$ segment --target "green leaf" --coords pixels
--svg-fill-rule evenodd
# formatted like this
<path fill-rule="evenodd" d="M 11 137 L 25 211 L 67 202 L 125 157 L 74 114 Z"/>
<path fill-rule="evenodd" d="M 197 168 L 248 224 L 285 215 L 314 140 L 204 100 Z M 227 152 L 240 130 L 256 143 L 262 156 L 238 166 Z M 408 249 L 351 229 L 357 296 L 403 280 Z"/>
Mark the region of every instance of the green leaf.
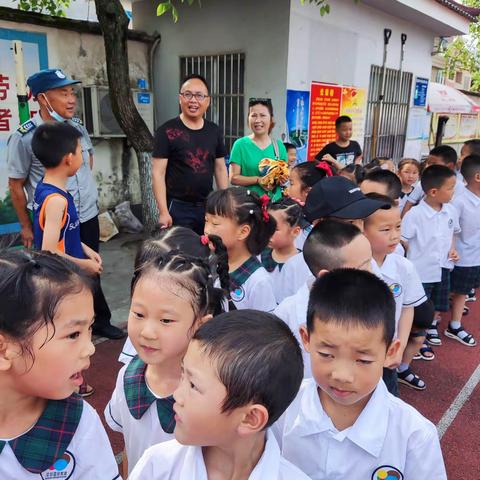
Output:
<path fill-rule="evenodd" d="M 170 10 L 173 6 L 169 1 L 167 2 L 163 2 L 158 5 L 157 10 L 157 16 L 161 16 Z"/>
<path fill-rule="evenodd" d="M 179 18 L 178 13 L 178 12 L 175 6 L 172 5 L 172 17 L 175 23 L 177 23 Z"/>

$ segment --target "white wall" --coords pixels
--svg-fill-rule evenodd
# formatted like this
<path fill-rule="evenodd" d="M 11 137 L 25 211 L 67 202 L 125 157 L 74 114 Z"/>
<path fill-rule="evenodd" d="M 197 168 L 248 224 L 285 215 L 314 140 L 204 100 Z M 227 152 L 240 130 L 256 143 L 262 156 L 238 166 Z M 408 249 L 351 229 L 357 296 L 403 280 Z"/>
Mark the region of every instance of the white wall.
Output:
<path fill-rule="evenodd" d="M 431 76 L 432 59 L 431 54 L 435 33 L 426 28 L 390 15 L 383 11 L 352 0 L 331 0 L 331 14 L 321 17 L 317 7 L 310 5 L 301 5 L 299 0 L 292 0 L 291 6 L 287 85 L 289 89 L 302 90 L 309 90 L 312 81 L 317 81 L 368 88 L 369 84 L 371 65 L 382 65 L 384 44 L 383 39 L 384 27 L 393 30 L 388 46 L 386 67 L 398 69 L 400 61 L 401 33 L 407 33 L 403 66 L 404 71 L 413 73 L 412 90 L 412 104 L 416 76 L 427 78 Z M 407 140 L 405 146 L 405 154 L 419 158 L 422 154 L 422 142 L 418 140 Z"/>
<path fill-rule="evenodd" d="M 288 54 L 288 69 L 287 84 L 289 89 L 309 90 L 311 80 L 363 87 L 369 87 L 370 68 L 372 64 L 381 65 L 383 56 L 383 28 L 389 28 L 393 31 L 388 50 L 387 67 L 398 68 L 400 59 L 400 35 L 405 32 L 408 36 L 405 51 L 404 70 L 412 72 L 416 75 L 429 78 L 431 69 L 431 51 L 433 44 L 433 33 L 415 25 L 391 16 L 381 11 L 350 0 L 332 0 L 331 5 L 331 13 L 321 18 L 318 8 L 312 5 L 301 6 L 300 0 L 291 0 L 290 35 Z"/>
<path fill-rule="evenodd" d="M 282 124 L 285 111 L 286 69 L 287 63 L 289 0 L 241 0 L 243 1 L 210 0 L 203 2 L 201 8 L 197 6 L 197 2 L 190 8 L 179 6 L 180 21 L 174 25 L 170 13 L 160 17 L 155 16 L 157 3 L 150 0 L 133 2 L 133 14 L 134 28 L 150 33 L 161 32 L 162 39 L 155 58 L 155 81 L 154 88 L 157 104 L 157 123 L 161 124 L 168 119 L 178 115 L 178 91 L 180 79 L 180 56 L 201 55 L 210 55 L 237 52 L 245 53 L 245 97 L 271 97 L 278 122 Z M 278 125 L 273 133 L 278 136 L 282 130 L 282 125 Z"/>

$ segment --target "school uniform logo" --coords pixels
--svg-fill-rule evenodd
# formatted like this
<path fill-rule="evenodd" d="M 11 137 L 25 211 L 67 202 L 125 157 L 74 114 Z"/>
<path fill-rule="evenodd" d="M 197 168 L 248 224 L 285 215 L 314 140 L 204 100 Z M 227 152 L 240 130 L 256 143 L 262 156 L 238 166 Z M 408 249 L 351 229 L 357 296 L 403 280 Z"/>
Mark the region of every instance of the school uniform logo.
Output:
<path fill-rule="evenodd" d="M 65 451 L 62 457 L 58 458 L 48 470 L 44 471 L 41 475 L 42 480 L 66 480 L 71 478 L 73 473 L 75 469 L 76 463 L 75 458 L 71 452 Z"/>
<path fill-rule="evenodd" d="M 402 292 L 402 288 L 400 284 L 396 283 L 394 283 L 389 286 L 389 287 L 394 297 L 398 297 Z"/>
<path fill-rule="evenodd" d="M 231 297 L 233 301 L 237 302 L 242 301 L 245 297 L 245 291 L 243 287 L 244 286 L 239 286 L 239 287 L 232 291 L 231 293 Z"/>
<path fill-rule="evenodd" d="M 379 467 L 374 471 L 372 475 L 371 480 L 404 480 L 404 475 L 397 468 L 387 465 Z"/>

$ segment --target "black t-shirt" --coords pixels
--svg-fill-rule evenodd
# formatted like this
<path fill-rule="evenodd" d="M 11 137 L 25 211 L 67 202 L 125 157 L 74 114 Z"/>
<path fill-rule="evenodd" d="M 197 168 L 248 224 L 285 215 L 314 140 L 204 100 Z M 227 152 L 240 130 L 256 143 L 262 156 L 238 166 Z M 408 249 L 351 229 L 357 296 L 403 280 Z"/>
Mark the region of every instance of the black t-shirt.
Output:
<path fill-rule="evenodd" d="M 184 125 L 179 116 L 163 124 L 155 133 L 153 157 L 158 158 L 168 158 L 168 163 L 166 173 L 166 188 L 168 197 L 190 202 L 203 202 L 212 190 L 215 159 L 226 156 L 226 150 L 222 133 L 219 126 L 205 119 L 203 129 L 193 130 Z"/>
<path fill-rule="evenodd" d="M 346 166 L 354 162 L 356 158 L 363 154 L 360 145 L 355 141 L 351 141 L 347 147 L 340 147 L 336 142 L 332 142 L 328 144 L 316 155 L 315 159 L 321 160 L 324 155 L 329 154 L 335 159 L 339 162 Z"/>

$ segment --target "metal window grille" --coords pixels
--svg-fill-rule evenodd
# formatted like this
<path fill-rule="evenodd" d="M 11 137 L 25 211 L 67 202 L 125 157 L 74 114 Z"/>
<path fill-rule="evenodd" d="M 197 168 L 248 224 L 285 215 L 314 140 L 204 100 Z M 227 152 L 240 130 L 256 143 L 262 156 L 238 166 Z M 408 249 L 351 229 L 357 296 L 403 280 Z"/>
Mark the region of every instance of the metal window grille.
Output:
<path fill-rule="evenodd" d="M 371 69 L 369 90 L 368 95 L 364 145 L 364 157 L 367 161 L 377 157 L 387 157 L 396 160 L 400 159 L 403 154 L 405 143 L 412 79 L 412 73 L 389 68 L 385 68 L 385 82 L 383 102 L 379 102 L 383 75 L 383 70 L 381 66 L 372 65 Z"/>
<path fill-rule="evenodd" d="M 185 57 L 180 57 L 180 70 L 181 80 L 191 74 L 199 74 L 205 77 L 210 86 L 211 92 L 211 104 L 206 114 L 207 119 L 216 123 L 222 128 L 227 148 L 230 152 L 233 142 L 244 135 L 244 84 L 245 56 L 241 53 L 231 53 L 218 55 Z"/>

